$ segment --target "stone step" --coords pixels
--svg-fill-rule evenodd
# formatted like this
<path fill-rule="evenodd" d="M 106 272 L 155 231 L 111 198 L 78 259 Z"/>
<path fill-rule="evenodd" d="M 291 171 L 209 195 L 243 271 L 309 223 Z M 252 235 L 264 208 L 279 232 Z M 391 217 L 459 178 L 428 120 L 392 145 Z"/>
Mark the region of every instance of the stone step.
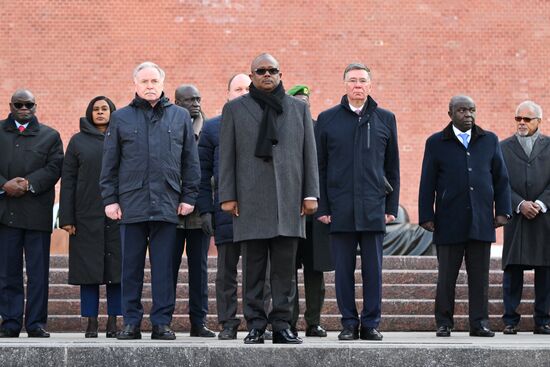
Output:
<path fill-rule="evenodd" d="M 383 331 L 435 331 L 436 327 L 433 315 L 383 315 L 381 320 L 380 329 Z M 48 317 L 48 330 L 59 332 L 83 332 L 86 327 L 86 320 L 78 316 L 70 315 L 53 315 Z M 336 331 L 341 330 L 340 315 L 323 315 L 321 319 L 321 325 L 330 331 Z M 175 331 L 182 332 L 190 330 L 190 324 L 188 315 L 182 314 L 175 314 L 171 324 Z M 465 331 L 469 330 L 468 317 L 465 315 L 456 315 L 455 320 L 454 331 Z M 501 331 L 503 327 L 500 314 L 494 314 L 489 316 L 489 320 L 490 328 L 495 331 Z M 534 323 L 531 317 L 527 316 L 521 319 L 519 326 L 522 331 L 532 331 Z M 210 314 L 207 317 L 207 326 L 213 330 L 220 331 L 216 315 Z M 151 325 L 146 314 L 141 325 L 142 330 L 147 331 L 151 331 Z M 100 316 L 100 330 L 104 330 L 106 320 L 106 316 Z M 305 330 L 305 324 L 301 316 L 298 325 L 298 330 L 301 331 Z M 241 319 L 240 330 L 246 330 L 244 319 L 241 314 L 237 316 Z M 119 317 L 119 326 L 122 326 L 122 319 Z"/>
<path fill-rule="evenodd" d="M 391 269 L 395 270 L 402 269 L 429 270 L 437 269 L 437 260 L 435 256 L 385 256 L 383 260 L 384 269 Z M 52 255 L 50 258 L 50 268 L 68 268 L 68 256 L 60 255 Z M 491 269 L 494 270 L 501 269 L 501 258 L 491 258 Z M 208 268 L 216 268 L 216 256 L 209 256 L 208 261 Z M 187 258 L 183 256 L 181 264 L 181 269 L 187 269 Z M 360 269 L 361 262 L 359 257 L 357 257 L 356 268 Z M 150 268 L 149 260 L 146 258 L 145 267 Z M 241 262 L 239 262 L 239 270 L 241 267 Z"/>
<path fill-rule="evenodd" d="M 437 270 L 389 270 L 383 269 L 383 284 L 436 284 L 437 280 Z M 51 268 L 49 280 L 51 284 L 67 284 L 68 280 L 68 269 L 64 268 Z M 501 284 L 503 271 L 499 270 L 490 270 L 489 279 L 489 284 Z M 461 270 L 457 279 L 457 284 L 467 284 L 466 270 Z M 188 272 L 180 269 L 178 283 L 188 283 Z M 526 271 L 524 278 L 525 284 L 532 284 L 534 277 L 534 271 Z M 216 269 L 208 268 L 208 283 L 214 283 L 216 275 Z M 325 275 L 325 282 L 330 283 L 334 283 L 334 272 L 327 272 Z M 151 277 L 150 269 L 144 269 L 144 282 L 149 284 Z M 356 269 L 355 274 L 355 282 L 361 282 L 361 271 Z M 298 282 L 303 284 L 303 276 L 301 272 L 298 273 Z M 239 283 L 242 281 L 242 274 L 239 270 L 237 278 Z"/>
<path fill-rule="evenodd" d="M 383 297 L 387 299 L 435 299 L 436 284 L 383 284 Z M 49 289 L 49 297 L 53 299 L 79 299 L 80 295 L 80 286 L 64 284 L 50 284 Z M 489 299 L 502 299 L 502 286 L 499 284 L 491 284 L 489 287 Z M 467 299 L 468 295 L 468 289 L 466 284 L 458 284 L 456 288 L 456 299 Z M 524 287 L 522 300 L 530 300 L 534 299 L 534 286 L 527 283 Z M 325 298 L 335 298 L 335 287 L 333 283 L 325 283 Z M 189 295 L 189 288 L 187 284 L 178 284 L 176 293 L 178 297 Z M 150 283 L 145 283 L 143 289 L 143 298 L 151 298 L 151 287 Z M 209 294 L 209 298 L 215 299 L 215 284 L 209 284 L 208 290 Z M 362 297 L 362 286 L 357 283 L 355 292 L 358 299 Z M 304 297 L 304 286 L 302 282 L 299 286 L 300 299 Z M 105 287 L 100 287 L 100 294 L 101 298 L 105 298 Z M 238 297 L 242 298 L 242 284 L 238 285 Z"/>
<path fill-rule="evenodd" d="M 387 315 L 432 315 L 434 311 L 434 299 L 382 299 L 382 314 L 386 317 L 390 317 Z M 80 301 L 75 299 L 54 299 L 50 298 L 48 306 L 48 315 L 78 315 L 80 312 Z M 321 312 L 322 315 L 339 315 L 339 312 L 336 299 L 332 298 L 325 299 L 323 308 Z M 176 300 L 176 308 L 174 313 L 179 314 L 187 314 L 189 311 L 189 303 L 187 298 L 180 298 Z M 489 314 L 503 314 L 503 305 L 502 300 L 489 300 Z M 455 315 L 468 315 L 468 300 L 457 300 L 455 304 Z M 518 308 L 519 314 L 529 314 L 533 312 L 533 300 L 524 300 Z M 147 314 L 151 308 L 152 300 L 145 297 L 142 301 L 144 312 Z M 216 303 L 214 299 L 209 299 L 209 312 L 213 314 L 217 313 Z M 106 302 L 101 302 L 99 310 L 99 314 L 106 314 Z M 358 299 L 356 301 L 358 311 L 362 309 L 362 300 Z M 305 301 L 300 298 L 300 309 L 305 310 Z M 238 302 L 238 313 L 242 313 L 242 302 Z"/>

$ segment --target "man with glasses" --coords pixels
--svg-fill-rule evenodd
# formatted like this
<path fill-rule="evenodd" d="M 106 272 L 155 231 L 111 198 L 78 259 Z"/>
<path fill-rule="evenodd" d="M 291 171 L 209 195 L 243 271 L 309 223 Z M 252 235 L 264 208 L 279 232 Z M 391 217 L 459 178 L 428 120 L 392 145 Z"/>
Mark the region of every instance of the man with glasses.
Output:
<path fill-rule="evenodd" d="M 400 176 L 396 120 L 393 113 L 380 107 L 370 95 L 371 89 L 370 69 L 360 63 L 352 63 L 345 68 L 343 76 L 345 94 L 338 105 L 320 113 L 316 127 L 321 199 L 316 216 L 319 221 L 330 225 L 330 238 L 335 274 L 336 297 L 341 315 L 342 331 L 338 336 L 339 340 L 382 340 L 382 335 L 378 330 L 381 314 L 383 242 L 386 224 L 395 220 L 398 210 Z M 355 300 L 355 269 L 358 244 L 360 249 L 363 290 L 363 309 L 359 318 Z M 385 194 L 384 176 L 394 189 L 391 193 Z"/>
<path fill-rule="evenodd" d="M 47 320 L 50 239 L 52 230 L 52 217 L 56 183 L 60 177 L 63 159 L 63 150 L 59 132 L 39 122 L 35 116 L 36 110 L 35 96 L 28 90 L 18 90 L 12 96 L 8 118 L 0 122 L 0 314 L 2 321 L 0 328 L 0 337 L 18 337 L 23 325 L 23 312 L 25 315 L 24 326 L 29 337 L 50 337 L 49 333 L 44 330 Z M 27 283 L 27 297 L 26 304 L 23 282 L 23 252 L 25 256 Z"/>
<path fill-rule="evenodd" d="M 436 337 L 450 337 L 454 323 L 455 293 L 456 281 L 463 259 L 465 259 L 468 283 L 470 337 L 493 337 L 494 333 L 488 327 L 488 297 L 490 254 L 491 242 L 496 241 L 495 228 L 506 224 L 511 211 L 510 189 L 507 172 L 497 137 L 494 133 L 484 130 L 475 123 L 476 113 L 476 105 L 472 98 L 462 95 L 451 97 L 448 114 L 452 121 L 441 131 L 430 136 L 426 141 L 419 192 L 419 223 L 425 229 L 434 233 L 433 241 L 436 245 L 438 264 L 438 277 L 435 303 Z"/>
<path fill-rule="evenodd" d="M 505 325 L 504 334 L 517 334 L 521 315 L 518 312 L 522 294 L 524 270 L 534 269 L 535 274 L 534 333 L 550 335 L 550 247 L 548 243 L 550 236 L 550 218 L 547 210 L 550 205 L 550 171 L 547 166 L 550 159 L 550 139 L 541 133 L 539 127 L 542 120 L 542 108 L 533 101 L 524 101 L 517 106 L 515 119 L 517 130 L 514 135 L 501 142 L 502 152 L 510 177 L 512 208 L 514 212 L 510 223 L 504 227 L 504 243 L 502 260 L 503 274 L 503 291 L 504 313 L 502 319 Z"/>
<path fill-rule="evenodd" d="M 278 61 L 270 54 L 261 54 L 252 61 L 250 77 L 252 81 L 248 94 L 228 102 L 223 108 L 220 136 L 220 173 L 219 200 L 223 210 L 233 215 L 233 241 L 241 243 L 243 250 L 243 262 L 244 276 L 243 283 L 244 314 L 249 332 L 244 341 L 248 344 L 263 343 L 265 329 L 269 320 L 273 328 L 273 343 L 302 343 L 301 339 L 294 335 L 290 329 L 293 303 L 296 296 L 295 281 L 295 267 L 298 238 L 305 238 L 305 216 L 316 211 L 318 194 L 318 178 L 313 126 L 307 104 L 286 94 L 283 87 Z M 271 266 L 272 311 L 266 315 L 263 299 L 265 278 L 268 260 Z"/>
<path fill-rule="evenodd" d="M 178 226 L 174 273 L 176 286 L 182 255 L 185 247 L 187 256 L 188 268 L 189 297 L 190 337 L 215 337 L 215 333 L 206 327 L 206 316 L 208 312 L 208 252 L 211 233 L 203 233 L 202 224 L 198 209 L 196 207 L 192 214 L 180 218 L 180 222 Z M 175 104 L 188 110 L 192 119 L 194 137 L 197 143 L 202 132 L 205 116 L 201 108 L 201 94 L 195 85 L 185 84 L 178 87 L 175 92 Z"/>
<path fill-rule="evenodd" d="M 151 62 L 144 62 L 134 69 L 135 97 L 129 105 L 114 112 L 105 137 L 100 184 L 106 215 L 113 220 L 120 220 L 122 252 L 122 309 L 124 320 L 124 328 L 116 338 L 123 340 L 141 339 L 141 324 L 143 316 L 142 295 L 145 256 L 148 250 L 151 267 L 152 305 L 150 313 L 152 328 L 151 339 L 172 340 L 177 337 L 170 326 L 175 306 L 174 274 L 178 217 L 187 215 L 193 212 L 200 181 L 200 171 L 197 147 L 190 116 L 187 110 L 173 104 L 164 96 L 164 85 L 165 73 L 159 66 Z"/>

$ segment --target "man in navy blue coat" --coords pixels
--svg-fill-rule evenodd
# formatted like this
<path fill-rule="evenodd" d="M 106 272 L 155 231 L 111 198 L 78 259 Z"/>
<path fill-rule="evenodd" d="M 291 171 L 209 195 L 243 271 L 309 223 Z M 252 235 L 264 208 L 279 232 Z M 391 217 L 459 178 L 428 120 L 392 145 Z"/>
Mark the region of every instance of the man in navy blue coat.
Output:
<path fill-rule="evenodd" d="M 232 216 L 222 211 L 218 201 L 219 165 L 219 135 L 221 119 L 221 115 L 205 122 L 199 142 L 199 154 L 201 170 L 201 183 L 197 205 L 202 221 L 203 231 L 209 235 L 215 234 L 215 242 L 218 253 L 217 257 L 216 294 L 218 321 L 223 329 L 218 335 L 219 340 L 227 340 L 236 339 L 238 328 L 241 320 L 236 316 L 237 310 L 237 291 L 238 287 L 237 274 L 237 267 L 241 251 L 240 243 L 233 243 Z M 237 74 L 228 81 L 228 100 L 232 100 L 243 95 L 247 94 L 251 80 L 246 74 Z M 215 185 L 214 196 L 212 192 L 212 177 Z"/>
<path fill-rule="evenodd" d="M 458 95 L 451 98 L 448 114 L 452 121 L 443 130 L 429 137 L 425 148 L 419 194 L 419 223 L 424 229 L 434 232 L 434 242 L 437 248 L 438 266 L 438 278 L 436 295 L 435 314 L 437 329 L 436 335 L 441 337 L 450 336 L 453 322 L 456 280 L 464 257 L 468 275 L 470 336 L 493 337 L 494 333 L 488 328 L 488 284 L 491 243 L 495 241 L 495 228 L 506 224 L 511 212 L 511 197 L 507 170 L 503 158 L 497 136 L 493 133 L 485 130 L 475 124 L 476 108 L 474 101 L 470 97 Z"/>
<path fill-rule="evenodd" d="M 394 220 L 397 215 L 399 196 L 399 160 L 396 121 L 393 113 L 379 107 L 369 95 L 371 88 L 370 70 L 363 64 L 350 64 L 345 68 L 344 77 L 346 92 L 340 104 L 320 114 L 315 128 L 318 154 L 320 185 L 320 202 L 316 217 L 325 224 L 330 223 L 330 238 L 335 274 L 336 297 L 342 317 L 343 330 L 339 335 L 340 340 L 359 340 L 359 324 L 361 324 L 361 340 L 381 340 L 382 336 L 378 330 L 381 314 L 382 268 L 383 241 L 386 224 Z M 363 288 L 363 309 L 359 320 L 355 300 L 355 282 L 354 275 L 358 243 L 360 247 Z M 386 195 L 385 176 L 394 190 Z"/>
<path fill-rule="evenodd" d="M 145 256 L 148 248 L 151 265 L 152 303 L 150 318 L 152 326 L 151 339 L 172 340 L 176 337 L 170 326 L 175 306 L 174 269 L 175 265 L 176 227 L 179 222 L 178 216 L 184 216 L 193 212 L 200 181 L 200 171 L 197 147 L 188 110 L 171 103 L 164 95 L 163 88 L 165 73 L 158 65 L 145 61 L 134 70 L 135 98 L 129 105 L 114 112 L 105 138 L 100 185 L 106 215 L 113 220 L 120 220 L 122 252 L 122 309 L 125 327 L 117 339 L 141 339 L 140 327 L 143 315 L 143 307 L 141 303 Z"/>

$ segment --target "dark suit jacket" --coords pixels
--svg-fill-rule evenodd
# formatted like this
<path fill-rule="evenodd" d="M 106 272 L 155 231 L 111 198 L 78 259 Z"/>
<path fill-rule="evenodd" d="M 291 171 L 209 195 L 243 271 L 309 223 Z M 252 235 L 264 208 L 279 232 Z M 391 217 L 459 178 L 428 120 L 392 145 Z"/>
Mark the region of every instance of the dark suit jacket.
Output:
<path fill-rule="evenodd" d="M 426 142 L 419 193 L 419 223 L 435 221 L 434 243 L 438 245 L 465 242 L 469 240 L 488 242 L 495 242 L 494 215 L 511 215 L 510 190 L 507 171 L 505 166 L 497 136 L 493 133 L 482 129 L 476 125 L 472 128 L 472 136 L 467 150 L 453 132 L 452 125 L 450 122 L 445 129 L 429 137 Z"/>
<path fill-rule="evenodd" d="M 511 264 L 537 266 L 550 266 L 550 247 L 548 243 L 550 236 L 550 211 L 546 213 L 539 213 L 535 218 L 531 220 L 514 211 L 523 200 L 532 201 L 541 200 L 550 210 L 550 140 L 547 136 L 541 135 L 537 138 L 530 156 L 528 158 L 515 135 L 501 142 L 502 152 L 510 175 L 511 195 L 511 203 L 514 213 L 511 221 L 504 229 L 504 243 L 502 261 L 503 268 Z"/>

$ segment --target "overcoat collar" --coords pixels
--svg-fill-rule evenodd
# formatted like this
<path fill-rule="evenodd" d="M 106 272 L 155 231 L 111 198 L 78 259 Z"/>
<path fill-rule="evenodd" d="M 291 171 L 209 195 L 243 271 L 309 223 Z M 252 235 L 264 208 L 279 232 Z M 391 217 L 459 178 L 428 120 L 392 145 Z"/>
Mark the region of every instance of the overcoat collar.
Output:
<path fill-rule="evenodd" d="M 27 126 L 27 127 L 23 132 L 19 132 L 16 126 L 15 121 L 11 113 L 10 113 L 4 123 L 3 127 L 6 131 L 23 135 L 24 136 L 30 136 L 37 135 L 40 130 L 40 124 L 35 115 L 31 120 Z"/>
<path fill-rule="evenodd" d="M 445 140 L 454 140 L 460 144 L 463 147 L 463 143 L 459 141 L 459 140 L 455 134 L 452 127 L 452 122 L 448 122 L 450 123 L 442 130 L 443 135 L 442 139 Z M 486 135 L 486 131 L 477 125 L 474 124 L 472 128 L 472 132 L 470 142 L 469 144 L 473 144 L 478 138 L 484 135 Z"/>
<path fill-rule="evenodd" d="M 245 108 L 254 119 L 259 123 L 261 123 L 263 111 L 259 104 L 248 94 L 246 94 L 239 98 L 240 102 L 244 105 Z M 277 118 L 277 128 L 280 128 L 281 124 L 285 121 L 289 110 L 288 105 L 288 100 L 289 96 L 285 95 L 283 99 L 283 112 Z"/>
<path fill-rule="evenodd" d="M 538 138 L 537 138 L 535 142 L 530 156 L 528 158 L 525 152 L 515 135 L 514 136 L 510 145 L 511 149 L 518 157 L 524 161 L 529 162 L 533 161 L 536 157 L 549 147 L 550 142 L 550 138 L 546 135 L 540 134 Z"/>

